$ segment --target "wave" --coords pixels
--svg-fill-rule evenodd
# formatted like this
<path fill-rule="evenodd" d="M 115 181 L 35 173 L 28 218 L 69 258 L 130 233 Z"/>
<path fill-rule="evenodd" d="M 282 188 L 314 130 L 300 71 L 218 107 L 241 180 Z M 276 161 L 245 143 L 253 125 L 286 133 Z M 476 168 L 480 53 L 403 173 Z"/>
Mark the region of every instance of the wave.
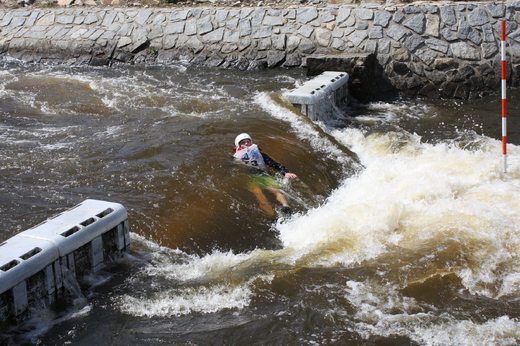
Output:
<path fill-rule="evenodd" d="M 419 135 L 405 132 L 370 133 L 361 129 L 348 128 L 331 130 L 330 135 L 343 145 L 357 153 L 364 168 L 343 181 L 322 205 L 278 222 L 275 227 L 283 246 L 281 250 L 257 250 L 241 254 L 215 252 L 201 257 L 182 254 L 173 257 L 160 255 L 144 271 L 144 275 L 176 282 L 179 288 L 157 293 L 147 298 L 142 295 L 126 295 L 120 303 L 121 309 L 129 314 L 167 316 L 195 312 L 214 312 L 223 309 L 241 309 L 249 305 L 255 294 L 255 282 L 299 268 L 351 268 L 378 263 L 388 267 L 385 277 L 387 285 L 349 281 L 343 287 L 345 296 L 356 309 L 354 330 L 366 339 L 371 335 L 404 335 L 417 342 L 430 345 L 447 344 L 472 344 L 477 341 L 490 344 L 497 342 L 504 343 L 519 339 L 519 322 L 505 315 L 477 322 L 446 313 L 429 312 L 414 298 L 402 294 L 402 290 L 420 283 L 428 285 L 430 278 L 441 273 L 450 273 L 469 294 L 496 299 L 520 295 L 518 270 L 520 263 L 516 255 L 520 249 L 520 203 L 517 197 L 520 193 L 520 147 L 510 144 L 510 165 L 508 174 L 501 174 L 500 142 L 472 133 L 461 140 L 448 140 L 431 143 L 424 142 Z M 301 138 L 308 140 L 317 138 L 313 148 L 338 155 L 338 160 L 349 160 L 309 125 L 272 103 L 266 94 L 259 94 L 256 99 L 270 114 L 290 123 Z"/>

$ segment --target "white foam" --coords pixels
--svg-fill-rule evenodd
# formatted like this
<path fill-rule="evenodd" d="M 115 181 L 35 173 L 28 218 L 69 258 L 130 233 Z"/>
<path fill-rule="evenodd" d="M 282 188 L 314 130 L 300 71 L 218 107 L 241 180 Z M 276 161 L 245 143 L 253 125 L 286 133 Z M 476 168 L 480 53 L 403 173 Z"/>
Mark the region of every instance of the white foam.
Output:
<path fill-rule="evenodd" d="M 82 317 L 88 315 L 92 310 L 92 306 L 93 305 L 89 304 L 87 305 L 86 305 L 81 309 L 79 311 L 73 312 L 70 316 L 71 319 L 74 318 Z"/>
<path fill-rule="evenodd" d="M 256 93 L 254 100 L 259 106 L 271 115 L 276 118 L 289 123 L 298 137 L 309 142 L 316 151 L 324 153 L 330 157 L 344 164 L 348 163 L 353 164 L 352 159 L 347 155 L 335 144 L 329 140 L 312 125 L 308 121 L 303 119 L 296 114 L 280 106 L 279 104 L 275 103 L 267 92 Z"/>
<path fill-rule="evenodd" d="M 373 335 L 391 336 L 396 335 L 403 335 L 422 345 L 516 345 L 520 337 L 520 322 L 507 316 L 503 316 L 480 323 L 469 320 L 460 320 L 448 313 L 439 313 L 434 310 L 428 313 L 421 312 L 412 298 L 403 297 L 397 293 L 397 287 L 391 285 L 379 286 L 376 283 L 350 281 L 346 282 L 345 297 L 356 309 L 354 330 L 367 340 Z"/>
<path fill-rule="evenodd" d="M 276 251 L 258 250 L 243 254 L 216 251 L 205 256 L 189 255 L 177 250 L 171 250 L 143 240 L 151 249 L 150 261 L 141 272 L 148 279 L 164 279 L 178 288 L 150 294 L 134 294 L 121 297 L 119 305 L 124 312 L 139 316 L 173 316 L 197 312 L 207 313 L 232 308 L 240 309 L 250 304 L 254 292 L 253 281 L 263 275 L 270 274 L 279 266 L 298 267 L 349 267 L 363 262 L 396 255 L 396 248 L 408 253 L 417 253 L 429 249 L 423 256 L 433 258 L 446 239 L 455 241 L 461 248 L 436 269 L 456 274 L 471 293 L 494 298 L 520 294 L 519 276 L 520 224 L 520 147 L 509 145 L 510 160 L 509 173 L 505 175 L 500 172 L 500 142 L 484 137 L 476 137 L 467 147 L 468 135 L 463 144 L 452 141 L 434 144 L 426 143 L 417 135 L 401 131 L 367 135 L 360 129 L 336 129 L 329 132 L 335 139 L 357 153 L 365 169 L 346 179 L 321 206 L 277 223 L 276 227 L 285 248 Z M 461 319 L 446 313 L 438 313 L 434 307 L 424 314 L 414 299 L 403 296 L 399 288 L 408 282 L 393 282 L 389 276 L 387 285 L 350 281 L 346 283 L 345 296 L 356 309 L 354 331 L 367 338 L 373 335 L 404 335 L 421 344 L 507 344 L 519 339 L 519 322 L 506 316 L 479 323 Z M 274 117 L 290 124 L 297 136 L 310 142 L 314 149 L 346 163 L 351 160 L 315 127 L 274 102 L 266 92 L 255 95 L 255 102 Z M 414 279 L 421 280 L 432 273 L 416 270 Z M 421 117 L 425 110 L 421 108 L 412 117 Z M 401 113 L 389 117 L 397 119 Z M 396 278 L 402 273 L 398 267 Z M 388 105 L 382 104 L 383 113 Z"/>
<path fill-rule="evenodd" d="M 1 70 L 0 68 L 0 95 L 6 97 L 4 96 L 8 96 L 10 92 L 5 89 L 6 84 L 18 81 L 18 76 L 14 75 L 12 71 L 8 70 Z"/>
<path fill-rule="evenodd" d="M 436 113 L 432 112 L 429 106 L 425 104 L 419 103 L 415 103 L 404 101 L 399 102 L 401 103 L 373 102 L 368 105 L 368 109 L 373 113 L 377 113 L 384 114 L 386 118 L 390 120 L 397 119 L 407 118 L 418 119 L 427 117 L 431 119 L 436 116 Z"/>
<path fill-rule="evenodd" d="M 250 259 L 252 256 L 256 256 L 263 250 L 258 250 L 251 253 L 235 254 L 231 251 L 227 252 L 216 251 L 210 254 L 204 256 L 190 255 L 185 253 L 180 250 L 163 247 L 132 232 L 132 238 L 145 246 L 150 253 L 150 260 L 141 272 L 150 277 L 162 277 L 168 280 L 175 280 L 179 282 L 185 282 L 200 279 L 211 282 L 212 278 L 225 278 L 230 269 L 235 267 Z"/>
<path fill-rule="evenodd" d="M 150 241 L 150 260 L 141 272 L 149 280 L 164 280 L 172 283 L 178 288 L 150 294 L 134 294 L 120 297 L 119 307 L 127 313 L 139 316 L 174 316 L 196 312 L 209 313 L 226 309 L 241 309 L 250 304 L 254 293 L 254 280 L 273 273 L 279 268 L 352 266 L 362 262 L 395 255 L 396 247 L 414 254 L 426 248 L 432 251 L 423 255 L 434 259 L 438 247 L 448 238 L 459 243 L 463 253 L 453 253 L 453 260 L 435 269 L 455 273 L 470 292 L 494 298 L 520 294 L 518 270 L 520 265 L 517 254 L 520 249 L 520 203 L 517 197 L 520 193 L 520 160 L 514 160 L 507 175 L 500 174 L 499 142 L 485 137 L 476 138 L 471 150 L 460 148 L 456 142 L 433 144 L 425 143 L 416 135 L 404 133 L 375 134 L 367 136 L 359 130 L 347 129 L 332 131 L 335 138 L 356 151 L 366 168 L 343 182 L 322 205 L 276 224 L 284 247 L 280 250 L 256 250 L 249 253 L 215 252 L 202 257 L 160 247 Z M 439 313 L 434 307 L 426 312 L 414 299 L 402 295 L 399 288 L 407 284 L 388 277 L 387 284 L 348 281 L 345 287 L 345 296 L 356 310 L 352 330 L 366 338 L 375 335 L 404 335 L 421 344 L 431 345 L 452 344 L 510 344 L 519 338 L 519 322 L 506 316 L 478 323 L 445 313 Z M 512 144 L 509 151 L 512 157 L 520 157 L 520 149 Z M 407 263 L 391 277 L 400 277 L 400 270 L 409 271 L 412 264 Z M 416 269 L 414 279 L 421 280 L 421 272 Z"/>
<path fill-rule="evenodd" d="M 38 150 L 47 150 L 52 151 L 54 150 L 69 149 L 78 144 L 70 140 L 76 136 L 70 134 L 80 126 L 48 127 L 33 127 L 25 129 L 9 126 L 0 126 L 1 133 L 0 138 L 6 144 L 15 146 L 20 145 L 30 145 Z M 54 139 L 57 135 L 60 139 L 56 143 Z M 61 138 L 62 134 L 67 134 L 67 138 Z M 44 142 L 48 142 L 50 140 L 53 142 L 45 144 Z"/>
<path fill-rule="evenodd" d="M 150 278 L 160 278 L 179 283 L 195 282 L 202 283 L 225 283 L 230 281 L 243 282 L 265 274 L 279 263 L 284 263 L 288 251 L 282 250 L 276 251 L 257 249 L 250 252 L 235 254 L 231 251 L 223 252 L 217 250 L 209 254 L 202 256 L 187 254 L 180 250 L 160 246 L 138 235 L 132 235 L 140 244 L 145 246 L 150 254 L 146 265 L 140 272 Z"/>
<path fill-rule="evenodd" d="M 466 287 L 473 292 L 490 296 L 498 294 L 502 276 L 511 274 L 520 264 L 514 254 L 520 250 L 520 203 L 517 197 L 520 193 L 520 166 L 516 163 L 511 165 L 508 175 L 502 175 L 499 168 L 500 160 L 498 141 L 479 138 L 482 147 L 470 150 L 461 149 L 454 143 L 427 144 L 422 142 L 418 136 L 388 133 L 365 136 L 358 130 L 334 130 L 334 136 L 356 151 L 366 168 L 356 176 L 347 179 L 327 200 L 325 204 L 303 215 L 279 224 L 280 237 L 286 247 L 294 249 L 293 255 L 303 258 L 314 252 L 314 263 L 321 265 L 348 264 L 370 259 L 387 252 L 389 248 L 396 245 L 415 251 L 427 243 L 439 244 L 448 237 L 456 237 L 471 253 L 467 255 L 469 268 L 460 268 L 458 273 Z M 511 145 L 510 156 L 520 155 L 518 146 Z M 490 291 L 488 283 L 493 283 L 495 289 Z"/>
<path fill-rule="evenodd" d="M 520 339 L 520 322 L 507 316 L 502 316 L 495 319 L 492 319 L 483 323 L 477 323 L 469 320 L 455 321 L 450 321 L 441 324 L 424 327 L 418 326 L 412 333 L 412 339 L 422 344 L 429 345 L 466 345 L 470 346 L 475 345 L 517 345 Z"/>
<path fill-rule="evenodd" d="M 23 334 L 22 339 L 25 343 L 38 344 L 39 342 L 38 338 L 49 331 L 53 327 L 67 321 L 88 316 L 93 310 L 92 304 L 86 304 L 84 298 L 79 305 L 61 316 L 57 317 L 56 313 L 48 309 L 42 309 L 33 311 L 31 317 L 31 318 L 24 323 L 32 328 L 29 332 Z"/>
<path fill-rule="evenodd" d="M 210 83 L 203 85 L 197 84 L 193 85 L 181 84 L 178 79 L 172 78 L 168 78 L 160 81 L 150 74 L 144 73 L 141 77 L 124 75 L 116 78 L 104 79 L 90 79 L 90 87 L 103 95 L 101 100 L 106 107 L 126 114 L 128 110 L 151 109 L 156 113 L 159 111 L 170 116 L 177 116 L 181 114 L 187 116 L 204 118 L 213 113 L 227 107 L 235 102 L 241 102 L 230 97 L 224 88 Z M 205 100 L 210 100 L 214 104 L 222 100 L 219 105 L 214 107 L 207 112 L 183 112 L 179 110 L 178 101 L 179 103 L 178 94 L 181 93 L 183 102 L 189 102 L 189 100 L 199 101 L 202 94 L 207 96 Z M 167 84 L 169 88 L 157 88 L 156 83 L 163 84 Z"/>
<path fill-rule="evenodd" d="M 511 294 L 517 293 L 518 291 L 518 287 L 520 287 L 520 273 L 516 272 L 513 272 L 503 277 L 502 282 L 502 284 L 499 291 L 498 298 Z"/>
<path fill-rule="evenodd" d="M 195 312 L 206 313 L 211 313 L 225 309 L 242 308 L 249 305 L 252 293 L 248 285 L 241 285 L 233 287 L 229 285 L 216 285 L 212 286 L 192 287 L 163 291 L 153 294 L 152 297 L 135 297 L 128 295 L 121 297 L 120 306 L 121 310 L 126 313 L 137 316 L 176 316 L 183 315 Z"/>
<path fill-rule="evenodd" d="M 129 283 L 136 287 L 142 286 L 143 280 L 151 280 L 150 286 L 155 287 L 157 282 L 170 282 L 178 288 L 158 291 L 150 294 L 148 287 L 140 293 L 138 289 L 133 293 L 116 298 L 116 303 L 123 312 L 138 316 L 173 316 L 186 314 L 194 312 L 210 313 L 225 309 L 236 308 L 240 309 L 249 305 L 253 292 L 252 288 L 257 280 L 271 281 L 273 277 L 269 273 L 265 273 L 265 268 L 271 269 L 277 261 L 277 256 L 273 256 L 274 251 L 258 250 L 243 254 L 234 254 L 230 252 L 216 252 L 201 257 L 194 255 L 189 255 L 179 250 L 174 250 L 160 246 L 151 241 L 132 233 L 132 239 L 144 247 L 149 255 L 144 267 L 139 272 L 139 276 L 128 279 Z"/>
<path fill-rule="evenodd" d="M 228 270 L 250 258 L 250 254 L 234 254 L 231 252 L 224 253 L 217 251 L 216 252 L 200 257 L 194 255 L 190 256 L 188 261 L 184 261 L 181 263 L 164 263 L 160 266 L 151 265 L 145 269 L 148 274 L 152 276 L 157 275 L 161 275 L 169 279 L 173 279 L 181 281 L 185 281 L 203 278 L 207 279 L 210 277 L 218 277 L 226 273 Z M 161 261 L 163 257 L 159 256 L 155 259 Z"/>

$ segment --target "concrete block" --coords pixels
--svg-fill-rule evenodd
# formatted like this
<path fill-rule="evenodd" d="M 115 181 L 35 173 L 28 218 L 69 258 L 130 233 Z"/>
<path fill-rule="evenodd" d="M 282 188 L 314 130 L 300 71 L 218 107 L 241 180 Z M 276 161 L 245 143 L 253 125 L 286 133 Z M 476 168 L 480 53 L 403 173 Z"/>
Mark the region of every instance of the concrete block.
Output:
<path fill-rule="evenodd" d="M 105 261 L 113 255 L 119 255 L 128 248 L 130 242 L 126 209 L 121 204 L 92 200 L 87 200 L 75 207 L 53 217 L 38 225 L 7 240 L 0 244 L 0 322 L 12 321 L 17 322 L 29 317 L 31 305 L 39 306 L 53 303 L 57 297 L 65 293 L 64 282 L 68 282 L 68 287 L 74 287 L 75 277 L 99 270 Z"/>
<path fill-rule="evenodd" d="M 46 222 L 19 234 L 20 236 L 28 238 L 47 240 L 57 245 L 60 256 L 64 256 L 83 246 L 107 231 L 115 227 L 122 222 L 127 219 L 127 211 L 121 204 L 92 200 L 85 200 L 85 201 L 73 208 L 46 221 Z"/>
<path fill-rule="evenodd" d="M 27 288 L 25 280 L 23 281 L 22 281 L 12 288 L 13 296 L 13 300 L 15 316 L 21 315 L 21 314 L 27 310 L 28 305 L 27 292 Z"/>
<path fill-rule="evenodd" d="M 125 220 L 123 223 L 124 236 L 125 242 L 125 248 L 128 248 L 130 245 L 130 236 L 129 231 L 128 220 Z"/>
<path fill-rule="evenodd" d="M 125 236 L 123 224 L 121 224 L 117 226 L 116 237 L 116 245 L 118 250 L 121 251 L 125 249 Z"/>
<path fill-rule="evenodd" d="M 298 88 L 285 94 L 284 97 L 296 107 L 300 109 L 303 113 L 313 120 L 322 120 L 330 117 L 334 107 L 339 105 L 339 103 L 346 103 L 349 75 L 345 72 L 326 71 L 307 82 Z M 331 98 L 333 102 L 330 102 Z"/>
<path fill-rule="evenodd" d="M 93 272 L 94 272 L 98 271 L 101 267 L 102 266 L 104 257 L 103 256 L 103 243 L 102 238 L 103 237 L 99 236 L 97 238 L 93 239 L 91 243 L 90 244 L 90 258 L 91 268 Z"/>
<path fill-rule="evenodd" d="M 52 242 L 46 241 L 42 241 L 38 239 L 24 237 L 19 234 L 2 243 L 0 247 L 0 294 L 13 287 L 20 282 L 45 269 L 51 263 L 55 262 L 59 257 L 58 250 Z"/>

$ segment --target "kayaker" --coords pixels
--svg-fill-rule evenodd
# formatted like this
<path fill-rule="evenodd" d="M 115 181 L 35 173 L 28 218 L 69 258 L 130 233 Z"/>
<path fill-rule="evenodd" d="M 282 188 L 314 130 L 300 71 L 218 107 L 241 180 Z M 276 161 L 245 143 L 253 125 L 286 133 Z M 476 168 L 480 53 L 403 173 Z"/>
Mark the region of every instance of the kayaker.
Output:
<path fill-rule="evenodd" d="M 298 178 L 296 174 L 292 173 L 285 167 L 277 162 L 264 152 L 255 144 L 254 145 L 250 135 L 246 133 L 242 133 L 235 137 L 234 155 L 233 156 L 235 160 L 254 168 L 255 172 L 251 176 L 248 188 L 254 195 L 258 201 L 261 209 L 269 216 L 274 216 L 274 210 L 264 194 L 262 190 L 266 190 L 273 194 L 282 207 L 282 212 L 286 213 L 290 211 L 290 207 L 286 198 L 274 176 L 270 174 L 270 169 L 288 179 L 293 179 Z"/>

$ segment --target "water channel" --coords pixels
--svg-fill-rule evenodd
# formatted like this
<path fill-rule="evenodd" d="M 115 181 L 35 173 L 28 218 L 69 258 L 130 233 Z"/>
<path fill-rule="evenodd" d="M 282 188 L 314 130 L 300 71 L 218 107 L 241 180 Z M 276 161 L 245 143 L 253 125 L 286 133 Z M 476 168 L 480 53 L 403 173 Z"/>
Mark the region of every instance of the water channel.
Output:
<path fill-rule="evenodd" d="M 129 255 L 89 278 L 88 289 L 69 308 L 40 312 L 22 328 L 0 332 L 5 344 L 177 344 L 415 344 L 428 345 L 516 344 L 520 343 L 520 122 L 520 91 L 509 92 L 509 173 L 501 173 L 500 97 L 496 96 L 470 101 L 398 100 L 351 107 L 330 123 L 312 123 L 289 108 L 280 95 L 307 80 L 303 70 L 276 70 L 245 72 L 184 66 L 98 68 L 28 65 L 3 61 L 0 73 L 0 240 L 4 240 L 88 198 L 120 202 L 128 209 L 133 243 Z M 234 136 L 248 131 L 261 148 L 300 176 L 295 182 L 279 181 L 293 208 L 293 214 L 264 215 L 248 189 L 249 171 L 231 160 Z"/>

